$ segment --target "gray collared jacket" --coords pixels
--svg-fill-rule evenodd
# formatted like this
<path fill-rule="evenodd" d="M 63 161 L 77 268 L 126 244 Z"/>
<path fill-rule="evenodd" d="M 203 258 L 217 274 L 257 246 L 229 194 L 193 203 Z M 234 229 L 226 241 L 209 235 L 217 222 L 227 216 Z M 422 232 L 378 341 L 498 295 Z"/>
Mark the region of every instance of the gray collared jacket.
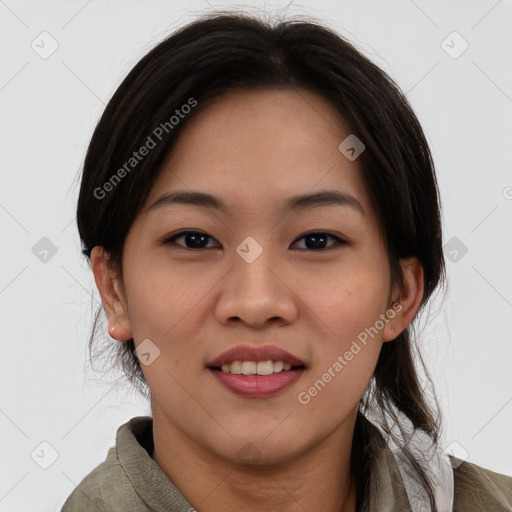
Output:
<path fill-rule="evenodd" d="M 116 446 L 109 449 L 106 459 L 88 474 L 71 493 L 60 512 L 141 512 L 146 511 L 191 512 L 195 510 L 151 457 L 153 449 L 152 417 L 138 416 L 119 427 L 116 436 Z M 512 512 L 512 477 L 496 473 L 468 462 L 453 466 L 452 490 L 453 512 Z M 382 443 L 372 468 L 370 494 L 362 512 L 415 512 L 409 500 L 405 484 L 395 458 L 379 431 L 366 420 L 372 436 L 380 436 Z"/>

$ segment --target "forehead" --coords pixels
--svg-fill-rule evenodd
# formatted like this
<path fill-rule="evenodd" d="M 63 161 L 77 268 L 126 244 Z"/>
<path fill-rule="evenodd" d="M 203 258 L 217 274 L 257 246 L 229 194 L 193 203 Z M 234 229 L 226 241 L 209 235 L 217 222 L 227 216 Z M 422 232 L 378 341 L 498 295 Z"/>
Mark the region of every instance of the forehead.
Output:
<path fill-rule="evenodd" d="M 272 208 L 274 204 L 286 198 L 324 190 L 339 190 L 356 198 L 365 211 L 369 211 L 368 197 L 360 176 L 357 161 L 349 161 L 337 147 L 350 133 L 350 129 L 338 111 L 326 100 L 313 92 L 302 89 L 262 89 L 231 91 L 215 99 L 195 114 L 184 126 L 165 162 L 163 169 L 154 184 L 145 206 L 150 205 L 164 193 L 182 189 L 199 190 L 224 198 L 228 206 L 238 207 L 252 205 L 264 209 Z"/>

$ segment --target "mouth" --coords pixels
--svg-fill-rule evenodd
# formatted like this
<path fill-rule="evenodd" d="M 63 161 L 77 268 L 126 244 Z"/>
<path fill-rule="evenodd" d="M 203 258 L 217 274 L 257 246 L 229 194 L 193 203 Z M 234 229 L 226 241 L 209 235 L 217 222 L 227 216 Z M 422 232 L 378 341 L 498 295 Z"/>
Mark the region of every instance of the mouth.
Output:
<path fill-rule="evenodd" d="M 272 365 L 272 372 L 270 372 L 270 363 L 262 369 L 256 367 L 256 371 L 261 373 L 254 373 L 255 362 L 243 361 L 245 362 L 236 361 L 229 365 L 221 365 L 225 368 L 219 367 L 209 367 L 208 369 L 213 377 L 220 383 L 223 388 L 240 397 L 247 398 L 267 398 L 278 394 L 299 380 L 306 370 L 305 365 L 292 366 L 288 364 L 286 370 L 282 361 L 269 361 Z M 235 371 L 241 373 L 232 373 L 231 368 Z M 258 366 L 264 362 L 258 362 Z"/>
<path fill-rule="evenodd" d="M 290 386 L 298 380 L 306 370 L 306 364 L 302 360 L 276 345 L 250 345 L 246 344 L 233 347 L 227 350 L 208 363 L 206 367 L 213 376 L 223 387 L 236 395 L 246 398 L 264 398 L 276 395 Z"/>
<path fill-rule="evenodd" d="M 307 369 L 307 365 L 302 360 L 277 346 L 273 345 L 254 346 L 248 345 L 240 345 L 229 349 L 207 364 L 206 367 L 214 378 L 225 389 L 236 395 L 246 398 L 265 398 L 273 396 L 283 391 L 299 380 Z"/>
<path fill-rule="evenodd" d="M 208 366 L 210 370 L 237 375 L 254 376 L 261 377 L 283 372 L 294 371 L 304 369 L 307 367 L 302 364 L 295 365 L 279 360 L 253 361 L 247 361 L 237 360 L 230 363 L 225 363 L 219 366 Z"/>
<path fill-rule="evenodd" d="M 305 362 L 283 349 L 275 345 L 266 344 L 257 346 L 247 345 L 238 345 L 227 350 L 206 364 L 208 368 L 227 373 L 247 375 L 267 375 L 284 371 L 288 371 L 306 366 Z"/>

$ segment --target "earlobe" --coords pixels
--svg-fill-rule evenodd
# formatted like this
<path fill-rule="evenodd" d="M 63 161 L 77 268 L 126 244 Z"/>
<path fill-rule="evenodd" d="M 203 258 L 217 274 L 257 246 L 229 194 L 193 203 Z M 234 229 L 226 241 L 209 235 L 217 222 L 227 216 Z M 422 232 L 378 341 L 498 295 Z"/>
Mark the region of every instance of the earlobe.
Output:
<path fill-rule="evenodd" d="M 424 277 L 423 266 L 416 256 L 400 260 L 403 278 L 403 286 L 399 292 L 399 296 L 394 298 L 392 302 L 392 306 L 385 315 L 391 320 L 384 326 L 383 337 L 383 341 L 392 341 L 412 322 L 420 306 L 424 291 Z"/>
<path fill-rule="evenodd" d="M 124 327 L 119 323 L 114 323 L 109 320 L 108 323 L 108 330 L 110 337 L 119 341 L 126 341 L 132 337 L 131 330 L 129 330 Z"/>
<path fill-rule="evenodd" d="M 125 299 L 120 291 L 118 276 L 109 265 L 109 258 L 107 253 L 104 248 L 100 246 L 95 246 L 91 253 L 91 263 L 96 285 L 100 294 L 102 301 L 108 320 L 108 330 L 111 337 L 120 341 L 125 341 L 133 337 Z"/>

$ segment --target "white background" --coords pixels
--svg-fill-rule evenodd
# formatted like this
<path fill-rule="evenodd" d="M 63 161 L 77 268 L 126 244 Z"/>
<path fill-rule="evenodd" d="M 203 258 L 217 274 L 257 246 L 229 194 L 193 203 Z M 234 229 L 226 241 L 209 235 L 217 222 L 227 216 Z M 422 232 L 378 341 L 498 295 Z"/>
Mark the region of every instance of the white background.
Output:
<path fill-rule="evenodd" d="M 0 303 L 3 362 L 0 391 L 0 511 L 58 511 L 76 484 L 100 462 L 114 443 L 117 427 L 133 416 L 150 414 L 149 406 L 133 392 L 113 389 L 107 378 L 88 370 L 87 343 L 98 296 L 90 269 L 81 255 L 75 219 L 79 174 L 88 142 L 104 106 L 126 74 L 145 53 L 170 32 L 211 8 L 206 2 L 162 1 L 26 1 L 0 0 L 1 65 L 0 70 L 1 163 L 0 168 Z M 288 15 L 309 14 L 335 28 L 395 79 L 409 99 L 427 135 L 437 168 L 443 207 L 444 243 L 456 236 L 469 250 L 454 263 L 447 258 L 449 284 L 444 302 L 440 296 L 432 306 L 429 325 L 422 332 L 422 350 L 435 382 L 446 420 L 444 446 L 456 440 L 468 453 L 469 461 L 512 476 L 512 393 L 511 378 L 512 346 L 512 152 L 512 0 L 450 1 L 405 0 L 389 1 L 337 1 L 317 0 L 288 6 Z M 43 440 L 51 444 L 59 458 L 47 469 L 42 469 L 30 456 Z M 43 60 L 30 45 L 45 30 L 58 42 L 58 50 Z M 440 45 L 455 30 L 469 43 L 469 48 L 455 60 Z M 42 237 L 50 238 L 58 252 L 44 264 L 31 251 Z M 283 14 L 288 2 L 252 2 L 247 4 Z M 212 4 L 217 8 L 244 4 L 227 2 Z"/>

